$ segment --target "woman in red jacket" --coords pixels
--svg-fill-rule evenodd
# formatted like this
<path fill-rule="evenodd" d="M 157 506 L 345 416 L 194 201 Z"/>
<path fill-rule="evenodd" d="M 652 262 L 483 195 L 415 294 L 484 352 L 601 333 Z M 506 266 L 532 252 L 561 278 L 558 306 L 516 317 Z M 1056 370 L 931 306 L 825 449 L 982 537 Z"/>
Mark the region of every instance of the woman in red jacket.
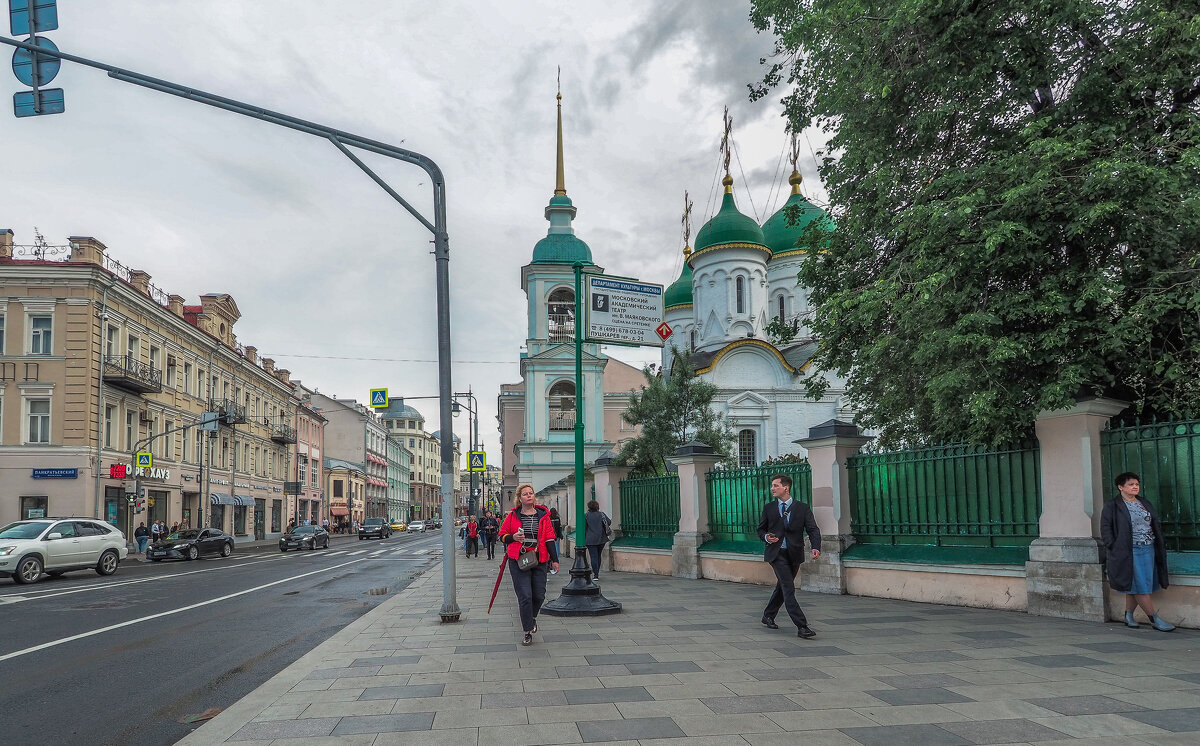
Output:
<path fill-rule="evenodd" d="M 505 518 L 499 529 L 499 537 L 506 547 L 509 571 L 517 597 L 524 635 L 522 645 L 532 645 L 532 636 L 537 630 L 536 618 L 545 598 L 547 577 L 547 564 L 556 572 L 559 566 L 556 537 L 547 508 L 537 504 L 535 494 L 531 485 L 523 484 L 518 487 L 515 507 Z M 537 552 L 538 563 L 527 570 L 519 569 L 518 560 L 522 552 Z"/>

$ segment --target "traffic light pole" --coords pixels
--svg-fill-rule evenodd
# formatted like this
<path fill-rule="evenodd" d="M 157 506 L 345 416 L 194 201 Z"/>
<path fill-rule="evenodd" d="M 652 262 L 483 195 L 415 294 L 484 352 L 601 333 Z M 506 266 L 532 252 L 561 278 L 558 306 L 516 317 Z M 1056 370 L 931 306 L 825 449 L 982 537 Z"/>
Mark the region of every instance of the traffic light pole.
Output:
<path fill-rule="evenodd" d="M 446 220 L 445 181 L 441 170 L 433 160 L 425 155 L 330 127 L 96 61 L 0 36 L 1 43 L 34 53 L 102 70 L 114 79 L 162 92 L 308 134 L 327 139 L 427 229 L 433 234 L 434 244 L 440 403 L 439 410 L 442 442 L 441 497 L 443 516 L 453 515 L 453 472 L 450 460 L 453 456 L 453 440 L 450 405 L 451 395 L 451 364 L 449 290 L 449 247 Z M 433 219 L 432 223 L 350 151 L 349 146 L 416 165 L 429 174 L 433 192 Z M 456 581 L 453 521 L 443 521 L 442 535 L 443 563 L 443 605 L 439 613 L 443 622 L 458 622 L 462 613 L 456 601 Z"/>

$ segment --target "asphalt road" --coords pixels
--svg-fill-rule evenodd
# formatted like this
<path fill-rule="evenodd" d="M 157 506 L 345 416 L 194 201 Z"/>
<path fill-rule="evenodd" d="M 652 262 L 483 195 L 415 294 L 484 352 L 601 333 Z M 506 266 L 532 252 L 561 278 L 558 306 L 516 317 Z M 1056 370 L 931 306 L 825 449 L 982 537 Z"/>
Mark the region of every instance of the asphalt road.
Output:
<path fill-rule="evenodd" d="M 277 548 L 236 549 L 232 556 L 187 562 L 146 563 L 128 559 L 112 577 L 101 577 L 92 571 L 75 572 L 25 587 L 0 579 L 0 744 L 42 745 L 172 744 L 197 727 L 180 721 L 188 716 L 230 705 L 387 597 L 407 586 L 418 571 L 440 560 L 439 532 L 364 541 L 336 536 L 328 550 L 280 553 Z M 371 589 L 387 588 L 387 595 L 371 595 Z"/>

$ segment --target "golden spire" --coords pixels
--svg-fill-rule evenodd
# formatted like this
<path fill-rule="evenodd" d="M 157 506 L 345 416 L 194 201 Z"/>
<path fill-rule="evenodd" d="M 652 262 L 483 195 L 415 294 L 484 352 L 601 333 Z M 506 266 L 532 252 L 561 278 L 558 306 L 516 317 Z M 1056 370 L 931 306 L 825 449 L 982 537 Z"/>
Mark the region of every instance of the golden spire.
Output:
<path fill-rule="evenodd" d="M 793 130 L 791 133 L 791 156 L 790 160 L 793 166 L 793 170 L 788 180 L 792 188 L 791 195 L 797 195 L 801 194 L 800 185 L 802 181 L 802 176 L 798 170 L 798 161 L 800 153 L 798 138 L 797 133 Z"/>
<path fill-rule="evenodd" d="M 685 208 L 683 213 L 682 222 L 684 230 L 685 245 L 683 252 L 686 261 L 692 252 L 690 245 L 691 221 L 691 215 L 693 204 L 689 197 L 688 192 L 685 190 L 684 200 Z"/>
<path fill-rule="evenodd" d="M 554 193 L 557 196 L 564 196 L 567 194 L 565 186 L 564 161 L 563 148 L 561 96 L 561 66 L 559 66 L 558 71 L 557 116 L 557 156 L 556 185 Z"/>
<path fill-rule="evenodd" d="M 733 181 L 730 173 L 731 141 L 731 136 L 732 120 L 727 106 L 725 106 L 723 116 L 724 131 L 721 143 L 721 151 L 723 154 L 725 173 L 722 183 L 725 188 L 725 193 L 731 194 Z"/>

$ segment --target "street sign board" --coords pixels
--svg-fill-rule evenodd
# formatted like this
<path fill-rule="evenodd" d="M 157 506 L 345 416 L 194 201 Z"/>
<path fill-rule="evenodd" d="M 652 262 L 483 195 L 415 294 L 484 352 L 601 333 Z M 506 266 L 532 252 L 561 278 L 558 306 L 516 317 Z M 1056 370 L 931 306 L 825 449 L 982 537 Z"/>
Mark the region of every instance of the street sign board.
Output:
<path fill-rule="evenodd" d="M 39 87 L 49 84 L 57 75 L 61 66 L 61 60 L 57 57 L 32 52 L 18 47 L 14 52 L 12 62 L 12 68 L 17 79 L 26 85 Z M 28 43 L 54 51 L 58 51 L 57 47 L 51 40 L 41 37 L 32 37 Z"/>
<path fill-rule="evenodd" d="M 65 101 L 63 89 L 59 88 L 52 89 L 38 89 L 36 97 L 34 91 L 21 91 L 13 94 L 14 113 L 17 118 L 49 114 L 63 113 L 65 109 Z"/>
<path fill-rule="evenodd" d="M 378 388 L 370 390 L 370 406 L 373 408 L 384 408 L 388 407 L 389 398 L 388 397 L 388 389 L 384 388 Z"/>
<path fill-rule="evenodd" d="M 673 330 L 665 321 L 657 327 L 656 332 L 664 342 L 673 334 Z"/>
<path fill-rule="evenodd" d="M 151 452 L 140 452 L 136 454 L 135 465 L 140 468 L 152 468 L 152 462 L 153 460 Z"/>
<path fill-rule="evenodd" d="M 482 451 L 471 451 L 469 454 L 469 472 L 481 472 L 486 471 L 486 454 Z"/>
<path fill-rule="evenodd" d="M 206 411 L 201 414 L 200 423 L 200 429 L 204 431 L 216 431 L 219 429 L 220 413 L 215 411 Z"/>
<path fill-rule="evenodd" d="M 297 495 L 301 494 L 301 483 L 298 481 L 285 481 L 283 488 L 283 495 Z"/>
<path fill-rule="evenodd" d="M 10 14 L 10 26 L 13 36 L 23 36 L 32 33 L 38 33 L 58 29 L 58 22 L 56 0 L 13 0 L 9 0 Z M 34 21 L 31 28 L 29 10 L 32 4 Z"/>
<path fill-rule="evenodd" d="M 601 275 L 588 275 L 587 280 L 586 295 L 588 306 L 586 340 L 594 342 L 601 342 L 635 346 L 651 346 L 662 347 L 664 343 L 656 329 L 663 321 L 663 286 Z"/>

